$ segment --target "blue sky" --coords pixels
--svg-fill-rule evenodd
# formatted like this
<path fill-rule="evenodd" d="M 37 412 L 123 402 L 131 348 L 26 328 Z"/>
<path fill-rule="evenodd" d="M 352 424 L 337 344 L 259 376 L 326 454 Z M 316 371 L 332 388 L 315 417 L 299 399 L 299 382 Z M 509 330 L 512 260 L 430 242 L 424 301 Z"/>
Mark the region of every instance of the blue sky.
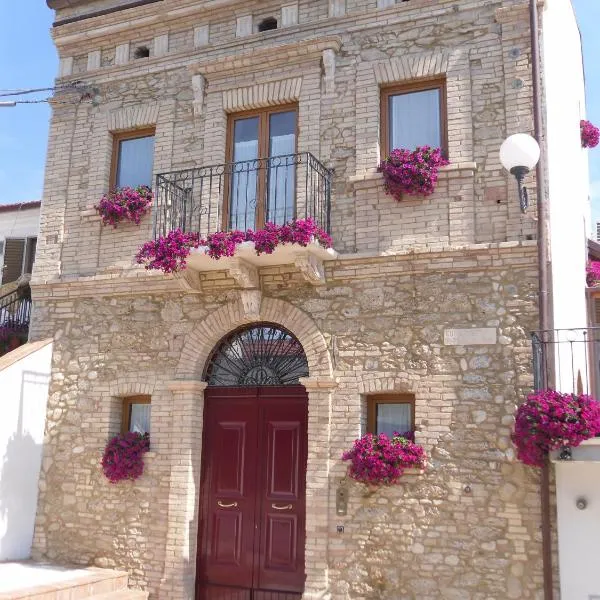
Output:
<path fill-rule="evenodd" d="M 0 0 L 0 90 L 48 87 L 52 85 L 57 69 L 57 58 L 49 32 L 52 20 L 52 12 L 46 6 L 44 0 L 18 0 L 14 2 Z M 0 108 L 0 203 L 34 200 L 41 198 L 50 109 L 47 104 L 31 104 L 8 108 Z M 597 64 L 597 59 L 600 55 L 600 37 L 596 29 L 600 21 L 600 0 L 573 0 L 581 28 L 586 69 L 588 118 L 600 126 L 600 69 Z M 594 220 L 600 219 L 600 147 L 590 151 L 590 159 Z M 34 98 L 43 98 L 45 94 L 39 94 Z"/>

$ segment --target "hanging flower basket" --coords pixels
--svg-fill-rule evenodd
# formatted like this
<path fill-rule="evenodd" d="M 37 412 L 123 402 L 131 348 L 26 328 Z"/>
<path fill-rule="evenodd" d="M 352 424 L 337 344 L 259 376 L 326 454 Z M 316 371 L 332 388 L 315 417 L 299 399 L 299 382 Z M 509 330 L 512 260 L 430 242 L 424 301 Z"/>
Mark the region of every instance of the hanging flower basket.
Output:
<path fill-rule="evenodd" d="M 8 321 L 1 325 L 0 326 L 0 356 L 1 356 L 19 347 L 27 342 L 29 328 L 28 324 L 17 321 Z"/>
<path fill-rule="evenodd" d="M 415 196 L 430 196 L 435 190 L 439 168 L 448 164 L 448 160 L 443 157 L 441 149 L 424 146 L 411 151 L 406 149 L 393 149 L 389 157 L 380 163 L 378 171 L 383 173 L 386 192 L 398 201 L 401 201 L 404 195 Z"/>
<path fill-rule="evenodd" d="M 595 148 L 599 144 L 600 140 L 600 129 L 592 124 L 590 121 L 584 120 L 580 121 L 581 138 L 582 148 Z"/>
<path fill-rule="evenodd" d="M 406 469 L 423 469 L 426 465 L 426 455 L 423 448 L 410 439 L 407 435 L 396 434 L 391 438 L 385 434 L 376 435 L 368 433 L 355 441 L 352 449 L 342 454 L 342 460 L 349 461 L 348 474 L 353 480 L 373 486 L 389 485 L 397 483 Z"/>
<path fill-rule="evenodd" d="M 586 282 L 589 287 L 597 287 L 600 283 L 600 261 L 589 261 L 586 267 Z"/>
<path fill-rule="evenodd" d="M 314 240 L 322 246 L 329 249 L 332 245 L 332 239 L 325 231 L 316 225 L 312 219 L 304 219 L 281 225 L 267 223 L 262 230 L 255 231 L 249 230 L 245 232 L 237 230 L 226 232 L 216 232 L 201 240 L 198 233 L 184 233 L 179 229 L 172 231 L 166 236 L 145 243 L 135 256 L 137 264 L 144 264 L 146 269 L 154 269 L 169 273 L 177 272 L 186 268 L 186 260 L 193 248 L 205 247 L 207 255 L 216 260 L 221 258 L 234 256 L 237 248 L 242 242 L 253 242 L 257 255 L 272 254 L 278 245 L 295 244 L 306 247 Z"/>
<path fill-rule="evenodd" d="M 101 464 L 105 476 L 112 483 L 117 483 L 124 480 L 135 480 L 143 474 L 144 467 L 143 456 L 149 449 L 150 440 L 148 434 L 142 434 L 135 432 L 130 432 L 125 434 L 120 434 L 112 438 L 108 443 L 105 449 Z"/>
<path fill-rule="evenodd" d="M 111 225 L 116 228 L 118 223 L 127 220 L 139 225 L 143 217 L 150 210 L 153 200 L 153 194 L 151 189 L 147 186 L 140 186 L 134 189 L 130 187 L 124 187 L 103 196 L 97 205 L 94 207 L 101 217 L 104 225 Z"/>
<path fill-rule="evenodd" d="M 565 394 L 552 390 L 545 390 L 531 394 L 516 412 L 514 432 L 512 438 L 517 450 L 517 457 L 524 463 L 531 466 L 542 467 L 549 452 L 560 448 L 578 446 L 581 442 L 594 437 L 600 433 L 600 403 L 586 395 Z"/>

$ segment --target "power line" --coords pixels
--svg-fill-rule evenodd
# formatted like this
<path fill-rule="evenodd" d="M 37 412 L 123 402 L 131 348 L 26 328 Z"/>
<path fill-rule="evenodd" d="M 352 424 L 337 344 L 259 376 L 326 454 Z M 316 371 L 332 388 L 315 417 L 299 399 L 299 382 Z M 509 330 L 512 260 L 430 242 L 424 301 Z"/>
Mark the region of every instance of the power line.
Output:
<path fill-rule="evenodd" d="M 63 91 L 67 89 L 78 89 L 82 82 L 80 80 L 67 83 L 51 87 L 39 88 L 11 89 L 0 90 L 0 97 L 5 97 L 25 95 L 34 93 Z"/>

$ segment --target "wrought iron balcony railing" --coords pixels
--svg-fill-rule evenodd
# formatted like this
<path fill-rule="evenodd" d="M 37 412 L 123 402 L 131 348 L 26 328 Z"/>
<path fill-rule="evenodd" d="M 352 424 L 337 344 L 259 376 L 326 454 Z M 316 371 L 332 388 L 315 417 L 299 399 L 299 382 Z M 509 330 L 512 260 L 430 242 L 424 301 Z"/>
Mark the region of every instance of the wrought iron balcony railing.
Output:
<path fill-rule="evenodd" d="M 532 333 L 534 380 L 535 389 L 540 389 L 548 387 L 564 393 L 583 393 L 590 394 L 600 401 L 600 327 L 573 329 L 557 329 Z"/>
<path fill-rule="evenodd" d="M 283 224 L 292 220 L 310 218 L 329 233 L 330 229 L 331 172 L 310 153 L 300 153 L 189 169 L 157 175 L 155 195 L 154 218 L 154 236 L 158 237 L 178 228 L 185 232 L 199 232 L 202 237 L 220 230 L 245 229 L 259 229 L 267 222 Z"/>

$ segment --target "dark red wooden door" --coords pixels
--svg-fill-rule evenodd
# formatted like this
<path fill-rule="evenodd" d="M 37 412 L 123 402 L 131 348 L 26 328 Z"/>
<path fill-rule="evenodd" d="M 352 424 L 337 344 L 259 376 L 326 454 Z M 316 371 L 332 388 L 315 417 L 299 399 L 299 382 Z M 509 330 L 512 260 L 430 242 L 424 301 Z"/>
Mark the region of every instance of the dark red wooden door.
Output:
<path fill-rule="evenodd" d="M 198 551 L 198 573 L 197 600 L 292 600 L 300 597 L 304 587 L 305 501 L 308 402 L 305 389 L 300 386 L 250 388 L 207 388 L 205 404 L 202 495 Z"/>

